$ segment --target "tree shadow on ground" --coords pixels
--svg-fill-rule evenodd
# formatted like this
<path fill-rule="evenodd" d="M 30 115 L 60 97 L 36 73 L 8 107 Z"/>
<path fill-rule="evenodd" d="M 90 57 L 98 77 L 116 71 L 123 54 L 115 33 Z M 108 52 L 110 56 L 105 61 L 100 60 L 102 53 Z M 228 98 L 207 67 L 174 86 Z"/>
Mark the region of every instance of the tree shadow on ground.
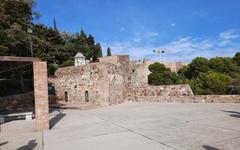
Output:
<path fill-rule="evenodd" d="M 234 111 L 229 111 L 221 110 L 224 112 L 230 113 L 230 115 L 229 116 L 237 118 L 240 118 L 240 112 Z"/>
<path fill-rule="evenodd" d="M 66 114 L 63 114 L 60 110 L 56 110 L 60 113 L 58 114 L 51 119 L 49 125 L 50 123 L 50 129 L 52 129 L 62 118 L 66 116 Z"/>
<path fill-rule="evenodd" d="M 8 143 L 8 141 L 0 143 L 0 147 Z"/>
<path fill-rule="evenodd" d="M 202 147 L 206 150 L 223 150 L 221 149 L 207 145 L 203 145 Z"/>
<path fill-rule="evenodd" d="M 15 150 L 33 150 L 37 145 L 36 140 L 32 140 L 30 141 L 25 145 L 18 148 Z"/>

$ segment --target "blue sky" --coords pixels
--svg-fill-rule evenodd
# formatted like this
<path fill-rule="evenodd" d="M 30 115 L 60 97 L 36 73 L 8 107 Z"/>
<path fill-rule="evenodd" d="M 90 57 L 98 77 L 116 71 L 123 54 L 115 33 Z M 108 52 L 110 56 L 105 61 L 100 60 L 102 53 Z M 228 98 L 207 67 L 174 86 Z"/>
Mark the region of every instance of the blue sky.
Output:
<path fill-rule="evenodd" d="M 240 51 L 240 12 L 239 8 L 240 4 L 240 0 L 48 0 L 36 0 L 36 5 L 35 10 L 39 11 L 42 16 L 37 22 L 43 23 L 48 26 L 52 26 L 54 17 L 56 18 L 58 29 L 62 31 L 76 32 L 82 29 L 88 34 L 94 35 L 96 41 L 102 44 L 104 55 L 108 46 L 112 48 L 112 54 L 129 54 L 132 59 L 141 59 L 145 58 L 152 59 L 160 59 L 163 61 L 189 61 L 198 56 L 202 56 L 208 58 L 218 56 L 232 56 L 238 51 Z M 153 52 L 154 49 L 164 49 L 166 53 L 157 58 Z"/>

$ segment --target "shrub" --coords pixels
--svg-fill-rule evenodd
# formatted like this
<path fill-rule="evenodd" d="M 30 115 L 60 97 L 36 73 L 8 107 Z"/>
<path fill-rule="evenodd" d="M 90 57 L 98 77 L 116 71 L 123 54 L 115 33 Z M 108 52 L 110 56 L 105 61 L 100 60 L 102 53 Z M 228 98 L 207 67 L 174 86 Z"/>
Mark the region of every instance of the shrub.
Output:
<path fill-rule="evenodd" d="M 68 60 L 64 61 L 62 66 L 65 67 L 74 66 L 74 60 Z"/>
<path fill-rule="evenodd" d="M 208 73 L 200 73 L 198 77 L 198 78 L 190 80 L 189 80 L 188 84 L 189 83 L 195 95 L 196 94 L 223 94 L 227 93 L 228 87 L 230 81 L 230 77 L 228 75 L 220 74 L 222 73 L 218 73 L 211 71 L 206 72 Z"/>
<path fill-rule="evenodd" d="M 48 74 L 50 75 L 54 75 L 56 70 L 58 69 L 58 65 L 56 64 L 49 64 L 48 67 Z"/>
<path fill-rule="evenodd" d="M 152 72 L 148 75 L 148 83 L 151 85 L 164 85 L 177 84 L 182 83 L 182 81 L 180 77 L 174 72 L 170 72 L 172 71 L 170 69 L 165 67 L 164 65 L 157 62 L 157 63 L 152 64 L 149 66 L 149 70 Z"/>

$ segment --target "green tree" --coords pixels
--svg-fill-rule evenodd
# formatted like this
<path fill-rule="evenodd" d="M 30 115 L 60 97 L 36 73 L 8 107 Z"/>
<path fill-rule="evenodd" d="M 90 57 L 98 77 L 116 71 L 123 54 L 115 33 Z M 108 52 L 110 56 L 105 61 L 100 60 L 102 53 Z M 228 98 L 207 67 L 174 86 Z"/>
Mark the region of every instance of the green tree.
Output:
<path fill-rule="evenodd" d="M 233 58 L 233 59 L 240 67 L 240 52 L 237 52 Z"/>
<path fill-rule="evenodd" d="M 31 55 L 29 48 L 29 40 L 27 32 L 27 30 L 31 23 L 32 17 L 33 19 L 32 12 L 32 7 L 33 1 L 29 1 L 28 3 L 23 0 L 0 0 L 0 50 L 0 54 L 3 55 L 27 56 Z"/>
<path fill-rule="evenodd" d="M 108 46 L 107 51 L 107 56 L 111 56 L 111 50 Z"/>
<path fill-rule="evenodd" d="M 189 83 L 195 94 L 225 94 L 227 91 L 230 80 L 230 77 L 227 75 L 226 75 L 212 71 L 208 71 L 207 73 L 200 73 L 198 77 L 199 78 L 193 79 L 195 80 L 190 80 L 190 82 Z"/>
<path fill-rule="evenodd" d="M 54 17 L 53 21 L 54 29 L 55 31 L 59 31 L 57 29 L 56 21 Z"/>
<path fill-rule="evenodd" d="M 100 43 L 97 43 L 95 47 L 95 48 L 97 52 L 97 58 L 102 57 L 102 49 Z"/>
<path fill-rule="evenodd" d="M 170 72 L 172 71 L 170 69 L 165 67 L 164 65 L 157 62 L 158 63 L 151 64 L 149 67 L 149 71 L 151 72 L 148 76 L 148 83 L 151 85 L 165 85 L 174 84 L 178 84 L 182 83 L 182 81 L 180 77 L 174 72 Z"/>
<path fill-rule="evenodd" d="M 74 66 L 74 60 L 68 60 L 64 61 L 62 66 L 65 67 Z"/>
<path fill-rule="evenodd" d="M 96 61 L 97 57 L 97 53 L 95 49 L 95 42 L 94 37 L 90 34 L 87 39 L 89 49 L 87 55 L 88 58 L 92 58 L 93 61 Z"/>
<path fill-rule="evenodd" d="M 187 79 L 191 78 L 191 76 L 189 70 L 189 66 L 187 65 L 188 66 L 184 66 L 177 71 L 179 72 L 177 72 L 180 77 Z"/>
<path fill-rule="evenodd" d="M 236 76 L 237 73 L 239 73 L 240 69 L 237 65 L 233 60 L 232 58 L 228 57 L 216 57 L 209 60 L 209 66 L 211 69 L 212 70 L 219 73 L 230 75 L 232 77 Z"/>
<path fill-rule="evenodd" d="M 49 64 L 48 67 L 48 74 L 50 75 L 54 75 L 54 74 L 58 68 L 59 66 L 56 64 Z"/>
<path fill-rule="evenodd" d="M 209 63 L 207 59 L 202 57 L 198 57 L 193 60 L 192 61 L 189 65 L 189 69 L 188 67 L 186 75 L 187 74 L 188 74 L 190 78 L 194 78 L 198 77 L 199 73 L 203 73 L 202 72 L 204 73 L 208 71 L 209 71 Z"/>

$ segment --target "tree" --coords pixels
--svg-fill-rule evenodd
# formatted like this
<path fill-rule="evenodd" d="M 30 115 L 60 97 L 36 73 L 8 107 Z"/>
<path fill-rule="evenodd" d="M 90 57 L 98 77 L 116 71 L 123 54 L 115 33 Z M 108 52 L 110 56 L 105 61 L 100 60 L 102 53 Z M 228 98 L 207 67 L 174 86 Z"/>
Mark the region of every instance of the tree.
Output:
<path fill-rule="evenodd" d="M 236 76 L 237 73 L 239 73 L 240 69 L 237 65 L 233 60 L 232 58 L 228 57 L 216 57 L 209 60 L 209 65 L 210 69 L 214 71 L 219 73 L 226 74 L 232 77 Z"/>
<path fill-rule="evenodd" d="M 188 74 L 190 78 L 194 78 L 198 77 L 199 73 L 203 72 L 204 73 L 208 71 L 209 71 L 209 63 L 207 59 L 202 57 L 198 57 L 193 60 L 192 61 L 189 65 L 189 67 L 187 71 L 187 75 Z"/>
<path fill-rule="evenodd" d="M 18 1 L 14 0 L 8 1 L 10 0 L 0 0 L 0 50 L 0 54 L 3 55 L 28 56 L 32 55 L 31 54 L 29 48 L 29 41 L 28 37 L 27 30 L 31 23 L 32 17 L 32 1 L 26 2 L 22 0 L 18 0 Z"/>
<path fill-rule="evenodd" d="M 58 31 L 57 28 L 56 22 L 55 18 L 53 19 L 54 29 L 56 31 Z"/>
<path fill-rule="evenodd" d="M 87 55 L 88 58 L 92 58 L 93 61 L 96 61 L 97 57 L 97 53 L 95 49 L 95 44 L 94 37 L 90 34 L 87 39 L 89 49 Z"/>
<path fill-rule="evenodd" d="M 151 64 L 149 67 L 149 71 L 151 71 L 151 72 L 148 76 L 148 83 L 151 85 L 163 85 L 176 84 L 180 84 L 182 80 L 181 79 L 175 72 L 171 72 L 171 70 L 170 69 L 165 67 L 164 65 L 157 62 L 158 63 Z"/>
<path fill-rule="evenodd" d="M 49 64 L 48 67 L 48 74 L 50 75 L 54 75 L 54 74 L 58 68 L 59 66 L 56 64 Z"/>
<path fill-rule="evenodd" d="M 179 76 L 186 79 L 190 79 L 191 77 L 189 70 L 189 66 L 187 65 L 188 66 L 184 66 L 177 71 L 179 72 L 177 72 Z"/>
<path fill-rule="evenodd" d="M 233 59 L 240 67 L 240 52 L 237 52 L 233 58 Z"/>
<path fill-rule="evenodd" d="M 102 57 L 102 49 L 100 43 L 97 43 L 95 47 L 95 48 L 97 52 L 97 58 Z"/>
<path fill-rule="evenodd" d="M 208 71 L 207 73 L 200 73 L 198 77 L 196 79 L 190 80 L 190 82 L 189 83 L 195 95 L 196 94 L 224 94 L 227 92 L 229 83 L 230 81 L 230 77 L 227 75 L 226 75 L 212 71 Z"/>
<path fill-rule="evenodd" d="M 111 50 L 108 46 L 107 51 L 107 56 L 111 56 Z"/>

